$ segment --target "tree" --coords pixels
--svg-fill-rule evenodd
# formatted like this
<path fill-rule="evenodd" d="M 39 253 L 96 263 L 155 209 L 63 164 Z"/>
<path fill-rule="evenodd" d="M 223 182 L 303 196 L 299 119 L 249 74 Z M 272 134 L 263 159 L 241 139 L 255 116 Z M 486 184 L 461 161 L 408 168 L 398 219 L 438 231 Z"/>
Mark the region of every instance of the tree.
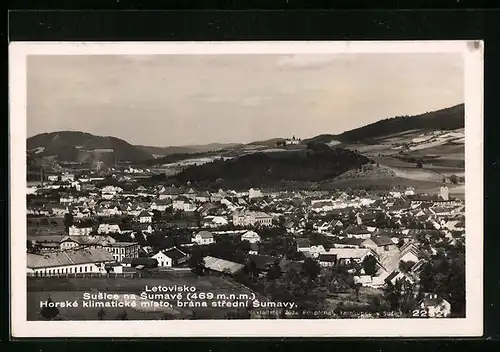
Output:
<path fill-rule="evenodd" d="M 404 273 L 407 273 L 411 271 L 411 269 L 415 264 L 416 263 L 412 261 L 404 262 L 406 261 L 401 261 L 399 264 L 399 270 Z"/>
<path fill-rule="evenodd" d="M 161 222 L 162 216 L 161 212 L 157 210 L 153 210 L 152 221 L 153 224 L 159 224 Z"/>
<path fill-rule="evenodd" d="M 241 241 L 238 245 L 240 250 L 245 251 L 243 252 L 248 253 L 251 249 L 251 245 L 249 241 L 243 240 L 245 241 Z"/>
<path fill-rule="evenodd" d="M 449 179 L 452 184 L 454 184 L 458 183 L 458 176 L 454 174 L 450 176 Z"/>
<path fill-rule="evenodd" d="M 73 219 L 73 214 L 69 213 L 66 213 L 64 216 L 63 225 L 64 223 L 65 229 L 68 233 L 70 227 L 73 225 L 74 217 Z"/>
<path fill-rule="evenodd" d="M 106 314 L 106 313 L 102 307 L 98 312 L 97 314 L 99 319 L 99 320 L 103 320 L 103 319 Z"/>
<path fill-rule="evenodd" d="M 391 311 L 395 311 L 399 309 L 399 305 L 401 297 L 401 284 L 399 280 L 398 279 L 394 285 L 391 281 L 387 283 L 384 289 L 384 297 L 389 304 Z"/>
<path fill-rule="evenodd" d="M 423 166 L 422 162 L 418 161 L 420 162 L 417 162 L 416 167 L 418 168 L 422 168 Z"/>
<path fill-rule="evenodd" d="M 318 262 L 311 258 L 306 258 L 303 263 L 302 265 L 302 269 L 303 271 L 310 280 L 315 280 L 318 276 L 321 271 L 321 269 L 318 263 Z"/>
<path fill-rule="evenodd" d="M 463 253 L 454 254 L 454 258 L 447 258 L 445 257 L 437 258 L 425 264 L 420 273 L 420 294 L 431 292 L 438 295 L 438 297 L 445 299 L 451 304 L 452 313 L 458 316 L 463 316 L 465 313 L 465 257 Z"/>
<path fill-rule="evenodd" d="M 356 297 L 356 301 L 359 302 L 359 296 L 361 285 L 360 283 L 355 283 L 354 286 L 355 293 Z"/>
<path fill-rule="evenodd" d="M 282 274 L 280 266 L 276 263 L 275 263 L 266 274 L 266 279 L 272 281 L 273 281 L 279 278 Z"/>
<path fill-rule="evenodd" d="M 27 241 L 27 252 L 31 253 L 34 252 L 33 249 L 34 247 L 32 241 L 28 240 Z"/>
<path fill-rule="evenodd" d="M 47 300 L 47 304 L 41 309 L 40 313 L 44 318 L 48 320 L 52 320 L 59 315 L 59 309 L 55 306 L 53 301 L 51 297 L 49 296 Z"/>
<path fill-rule="evenodd" d="M 260 270 L 258 269 L 256 264 L 254 260 L 250 259 L 247 264 L 247 270 L 251 280 L 253 280 L 260 272 Z"/>
<path fill-rule="evenodd" d="M 366 275 L 374 276 L 376 272 L 377 265 L 377 261 L 376 258 L 371 255 L 369 255 L 364 258 L 362 263 L 364 271 Z"/>
<path fill-rule="evenodd" d="M 198 248 L 194 248 L 189 259 L 189 266 L 194 273 L 200 276 L 203 275 L 205 266 L 203 255 L 202 251 Z"/>
<path fill-rule="evenodd" d="M 128 320 L 128 314 L 126 310 L 123 310 L 119 315 L 118 313 L 117 319 L 120 320 Z"/>

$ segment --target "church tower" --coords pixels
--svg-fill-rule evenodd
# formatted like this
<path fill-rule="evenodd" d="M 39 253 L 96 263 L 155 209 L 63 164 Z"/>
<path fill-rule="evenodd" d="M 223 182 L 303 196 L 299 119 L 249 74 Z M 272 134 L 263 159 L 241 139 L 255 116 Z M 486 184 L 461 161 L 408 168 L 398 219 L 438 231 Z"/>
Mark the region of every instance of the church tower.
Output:
<path fill-rule="evenodd" d="M 449 199 L 449 190 L 447 186 L 446 185 L 442 185 L 440 189 L 440 195 L 443 200 L 448 201 Z"/>

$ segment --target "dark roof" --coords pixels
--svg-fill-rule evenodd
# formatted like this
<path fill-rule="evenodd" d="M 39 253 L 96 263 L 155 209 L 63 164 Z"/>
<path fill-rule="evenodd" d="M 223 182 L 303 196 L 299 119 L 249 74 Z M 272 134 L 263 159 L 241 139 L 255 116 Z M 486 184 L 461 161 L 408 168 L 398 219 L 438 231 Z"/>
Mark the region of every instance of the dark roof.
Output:
<path fill-rule="evenodd" d="M 394 242 L 389 237 L 385 236 L 372 236 L 371 239 L 377 246 L 395 245 L 394 244 Z"/>
<path fill-rule="evenodd" d="M 170 249 L 162 252 L 168 257 L 174 259 L 178 259 L 182 258 L 186 256 L 186 253 L 183 252 L 176 248 L 172 248 Z"/>
<path fill-rule="evenodd" d="M 343 238 L 333 239 L 332 242 L 333 244 L 337 244 L 354 245 L 361 245 L 361 244 L 364 240 L 360 238 L 351 238 L 345 237 L 347 238 Z"/>
<path fill-rule="evenodd" d="M 141 214 L 140 212 L 139 217 L 151 217 L 151 215 L 146 211 L 141 211 Z"/>
<path fill-rule="evenodd" d="M 202 238 L 206 239 L 211 238 L 213 238 L 213 234 L 211 232 L 207 231 L 201 231 L 196 235 L 198 235 Z"/>
<path fill-rule="evenodd" d="M 144 265 L 145 266 L 157 266 L 157 260 L 153 258 L 145 257 L 140 257 L 138 258 L 133 258 L 131 261 L 131 265 L 134 266 Z"/>
<path fill-rule="evenodd" d="M 337 259 L 337 255 L 333 254 L 319 254 L 319 261 L 322 262 L 335 262 Z"/>
<path fill-rule="evenodd" d="M 279 262 L 280 258 L 272 256 L 262 255 L 248 255 L 249 260 L 253 261 L 258 269 L 263 270 L 267 269 L 272 265 Z"/>
<path fill-rule="evenodd" d="M 311 245 L 311 241 L 307 238 L 298 238 L 296 241 L 298 246 L 301 247 L 309 247 Z"/>
<path fill-rule="evenodd" d="M 371 232 L 366 228 L 367 227 L 361 226 L 357 227 L 350 225 L 345 231 L 350 234 L 366 234 Z"/>
<path fill-rule="evenodd" d="M 407 195 L 408 199 L 412 201 L 432 202 L 441 202 L 445 201 L 441 196 L 437 195 Z"/>
<path fill-rule="evenodd" d="M 396 270 L 392 272 L 385 280 L 387 282 L 389 282 L 393 280 L 399 273 L 400 272 Z"/>

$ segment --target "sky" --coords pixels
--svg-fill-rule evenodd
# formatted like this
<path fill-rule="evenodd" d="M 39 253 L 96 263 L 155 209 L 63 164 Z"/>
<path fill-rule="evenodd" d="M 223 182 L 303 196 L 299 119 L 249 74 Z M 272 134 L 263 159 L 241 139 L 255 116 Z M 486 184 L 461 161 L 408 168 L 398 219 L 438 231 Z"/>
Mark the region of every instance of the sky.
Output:
<path fill-rule="evenodd" d="M 121 138 L 132 144 L 154 146 L 176 146 L 225 142 L 243 143 L 274 138 L 306 138 L 325 133 L 336 134 L 386 118 L 402 115 L 414 115 L 453 106 L 464 102 L 464 71 L 462 55 L 456 54 L 366 54 L 234 55 L 158 55 L 144 56 L 112 55 L 29 56 L 27 67 L 27 121 L 28 137 L 41 133 L 71 130 Z"/>

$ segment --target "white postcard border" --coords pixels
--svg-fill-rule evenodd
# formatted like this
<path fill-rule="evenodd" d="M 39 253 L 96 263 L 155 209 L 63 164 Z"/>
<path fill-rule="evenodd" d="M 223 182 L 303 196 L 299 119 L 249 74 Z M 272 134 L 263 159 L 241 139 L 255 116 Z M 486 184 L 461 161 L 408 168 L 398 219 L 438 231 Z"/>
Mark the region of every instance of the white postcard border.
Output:
<path fill-rule="evenodd" d="M 148 337 L 432 337 L 481 336 L 483 331 L 483 62 L 484 42 L 479 41 L 466 41 L 314 42 L 142 42 L 135 43 L 117 42 L 11 42 L 9 47 L 10 139 L 10 201 L 11 333 L 13 337 L 125 337 L 129 338 Z M 466 145 L 465 149 L 466 201 L 466 319 L 342 319 L 308 320 L 304 319 L 270 320 L 200 320 L 124 321 L 27 321 L 26 263 L 26 241 L 27 237 L 26 216 L 26 103 L 27 99 L 26 64 L 27 55 L 140 55 L 203 54 L 207 55 L 228 54 L 320 54 L 391 53 L 459 53 L 463 55 L 465 71 L 465 113 Z"/>

